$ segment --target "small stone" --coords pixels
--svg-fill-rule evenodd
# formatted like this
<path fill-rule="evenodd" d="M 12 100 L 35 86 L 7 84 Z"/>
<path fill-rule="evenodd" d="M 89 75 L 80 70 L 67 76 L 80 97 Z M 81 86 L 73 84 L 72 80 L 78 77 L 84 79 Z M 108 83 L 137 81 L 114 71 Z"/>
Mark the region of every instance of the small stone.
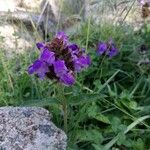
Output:
<path fill-rule="evenodd" d="M 64 132 L 56 127 L 51 121 L 51 116 L 48 111 L 42 108 L 34 107 L 1 107 L 0 110 L 0 128 L 1 126 L 0 133 L 0 150 L 66 150 L 66 145 L 67 138 Z"/>

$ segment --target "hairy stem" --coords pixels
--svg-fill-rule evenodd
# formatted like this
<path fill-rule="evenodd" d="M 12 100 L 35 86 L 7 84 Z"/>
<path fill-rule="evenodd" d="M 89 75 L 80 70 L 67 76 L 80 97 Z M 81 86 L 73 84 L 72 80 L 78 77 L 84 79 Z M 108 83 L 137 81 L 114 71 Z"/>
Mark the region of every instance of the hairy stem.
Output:
<path fill-rule="evenodd" d="M 57 86 L 58 97 L 62 106 L 63 116 L 64 126 L 64 130 L 67 134 L 68 128 L 68 120 L 67 122 L 68 118 L 68 109 L 67 102 L 64 91 L 64 86 L 60 84 L 59 84 L 58 88 Z"/>

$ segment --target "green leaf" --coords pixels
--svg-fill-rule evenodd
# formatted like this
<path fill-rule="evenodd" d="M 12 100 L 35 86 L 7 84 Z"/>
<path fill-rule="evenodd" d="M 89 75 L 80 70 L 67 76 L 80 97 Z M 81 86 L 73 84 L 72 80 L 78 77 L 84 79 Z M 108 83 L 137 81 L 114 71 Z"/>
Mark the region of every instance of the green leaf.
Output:
<path fill-rule="evenodd" d="M 121 124 L 121 120 L 117 117 L 113 117 L 110 121 L 111 121 L 111 127 L 112 129 L 115 133 L 118 132 L 118 126 L 122 125 Z"/>
<path fill-rule="evenodd" d="M 134 150 L 145 150 L 145 148 L 144 143 L 141 138 L 138 138 L 136 142 L 135 141 Z"/>
<path fill-rule="evenodd" d="M 109 117 L 107 117 L 100 113 L 100 108 L 95 104 L 97 103 L 92 103 L 92 105 L 90 105 L 87 109 L 88 116 L 93 119 L 97 119 L 95 120 L 108 124 L 110 124 L 110 122 L 108 118 Z"/>
<path fill-rule="evenodd" d="M 109 124 L 110 124 L 110 122 L 108 118 L 108 117 L 105 116 L 99 113 L 99 114 L 94 115 L 96 116 L 92 116 L 93 118 L 104 123 Z"/>
<path fill-rule="evenodd" d="M 81 94 L 77 96 L 72 96 L 67 99 L 68 100 L 68 104 L 74 105 L 78 105 L 90 102 L 93 102 L 101 98 L 107 97 L 105 95 L 93 94 Z"/>
<path fill-rule="evenodd" d="M 143 106 L 141 107 L 138 108 L 141 110 L 141 113 L 149 113 L 150 111 L 150 106 Z"/>
<path fill-rule="evenodd" d="M 55 104 L 59 104 L 59 101 L 55 98 L 50 98 L 46 99 L 43 99 L 29 100 L 22 103 L 21 106 L 35 106 L 39 107 L 51 105 Z"/>
<path fill-rule="evenodd" d="M 137 109 L 137 102 L 133 101 L 130 101 L 129 103 L 129 107 L 135 110 Z"/>
<path fill-rule="evenodd" d="M 91 129 L 93 130 L 82 130 L 78 131 L 78 138 L 82 141 L 87 141 L 100 144 L 101 143 L 103 142 L 103 137 L 101 133 L 97 130 L 95 129 Z"/>
<path fill-rule="evenodd" d="M 121 131 L 118 135 L 118 139 L 117 143 L 119 146 L 125 143 L 126 137 L 124 133 L 122 132 Z"/>
<path fill-rule="evenodd" d="M 92 103 L 92 106 L 90 103 L 87 109 L 87 113 L 89 117 L 92 117 L 96 115 L 98 110 L 99 110 L 98 104 L 97 106 L 96 103 Z"/>
<path fill-rule="evenodd" d="M 95 149 L 96 150 L 103 150 L 103 146 L 98 144 L 92 144 L 92 145 Z"/>

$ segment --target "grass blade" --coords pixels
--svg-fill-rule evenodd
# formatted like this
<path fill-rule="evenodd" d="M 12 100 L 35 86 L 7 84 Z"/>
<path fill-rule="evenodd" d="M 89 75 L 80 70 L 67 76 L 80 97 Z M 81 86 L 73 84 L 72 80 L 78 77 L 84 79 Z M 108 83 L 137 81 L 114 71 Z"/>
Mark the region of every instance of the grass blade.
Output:
<path fill-rule="evenodd" d="M 139 118 L 129 125 L 127 128 L 124 132 L 124 134 L 125 134 L 131 130 L 138 124 L 143 121 L 149 118 L 150 118 L 150 115 L 146 115 L 148 116 L 144 116 L 140 118 Z M 109 143 L 105 145 L 104 150 L 108 150 L 116 143 L 119 138 L 118 134 L 117 136 L 112 139 Z"/>

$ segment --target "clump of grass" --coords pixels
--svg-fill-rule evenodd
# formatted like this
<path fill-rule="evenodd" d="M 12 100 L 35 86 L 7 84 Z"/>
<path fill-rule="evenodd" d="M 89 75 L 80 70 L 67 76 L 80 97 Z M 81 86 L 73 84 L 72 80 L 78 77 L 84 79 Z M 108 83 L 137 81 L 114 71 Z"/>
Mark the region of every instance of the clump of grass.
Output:
<path fill-rule="evenodd" d="M 145 69 L 143 65 L 139 67 L 137 64 L 140 58 L 140 54 L 138 52 L 138 48 L 141 44 L 142 38 L 140 34 L 135 35 L 135 34 L 131 28 L 124 26 L 115 26 L 108 24 L 96 26 L 89 23 L 84 23 L 80 31 L 71 37 L 71 40 L 78 43 L 87 48 L 87 52 L 91 55 L 92 60 L 92 64 L 89 69 L 78 76 L 77 83 L 70 88 L 67 87 L 64 89 L 67 97 L 68 109 L 69 114 L 68 119 L 68 149 L 81 149 L 96 150 L 114 148 L 124 149 L 143 150 L 149 149 L 150 145 L 149 144 L 150 137 L 149 114 L 150 109 L 149 94 L 150 90 L 149 83 L 149 70 Z M 1 69 L 0 78 L 1 78 L 0 85 L 0 106 L 42 106 L 49 110 L 53 115 L 53 122 L 62 129 L 63 124 L 62 115 L 60 112 L 60 107 L 54 99 L 56 92 L 55 85 L 51 82 L 47 83 L 47 81 L 41 81 L 34 77 L 29 77 L 26 71 L 27 67 L 32 61 L 37 54 L 37 52 L 28 51 L 23 54 L 15 55 L 13 58 L 7 59 L 3 51 L 6 51 L 1 47 L 0 54 L 0 71 Z M 104 56 L 96 56 L 96 45 L 98 41 L 108 40 L 109 38 L 113 38 L 119 50 L 119 55 L 111 59 Z"/>

